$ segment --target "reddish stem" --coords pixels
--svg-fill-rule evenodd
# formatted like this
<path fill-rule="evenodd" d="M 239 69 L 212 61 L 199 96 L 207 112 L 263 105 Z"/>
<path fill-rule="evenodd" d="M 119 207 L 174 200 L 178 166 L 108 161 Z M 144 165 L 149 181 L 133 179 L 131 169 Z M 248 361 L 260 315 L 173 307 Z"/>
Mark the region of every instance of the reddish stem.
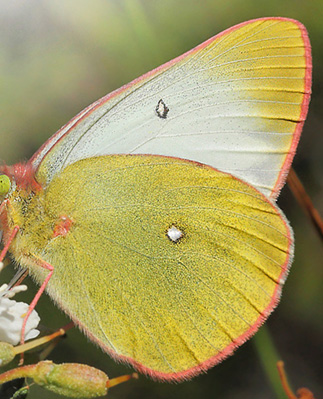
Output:
<path fill-rule="evenodd" d="M 310 218 L 312 221 L 322 240 L 323 240 L 323 221 L 319 213 L 313 204 L 310 198 L 301 182 L 293 168 L 291 168 L 288 176 L 287 181 L 288 185 L 296 199 L 305 212 Z"/>
<path fill-rule="evenodd" d="M 0 375 L 0 385 L 6 382 L 14 380 L 14 379 L 23 378 L 29 377 L 31 371 L 37 367 L 37 365 L 27 365 L 29 366 L 25 366 L 13 369 L 1 374 Z"/>

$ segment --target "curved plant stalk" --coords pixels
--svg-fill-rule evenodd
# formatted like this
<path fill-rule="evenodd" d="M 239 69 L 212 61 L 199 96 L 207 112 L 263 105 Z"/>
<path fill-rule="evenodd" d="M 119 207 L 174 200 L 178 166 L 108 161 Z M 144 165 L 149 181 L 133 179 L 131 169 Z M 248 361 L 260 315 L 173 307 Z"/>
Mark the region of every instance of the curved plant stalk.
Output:
<path fill-rule="evenodd" d="M 304 387 L 298 389 L 295 395 L 289 385 L 284 367 L 284 362 L 282 361 L 277 361 L 277 366 L 282 385 L 284 390 L 286 394 L 289 399 L 315 399 L 313 394 L 308 388 L 304 388 Z"/>
<path fill-rule="evenodd" d="M 287 178 L 287 182 L 289 187 L 299 204 L 301 206 L 305 213 L 311 220 L 316 229 L 320 237 L 323 241 L 323 221 L 319 213 L 312 203 L 311 199 L 307 193 L 304 187 L 293 168 L 291 168 Z"/>

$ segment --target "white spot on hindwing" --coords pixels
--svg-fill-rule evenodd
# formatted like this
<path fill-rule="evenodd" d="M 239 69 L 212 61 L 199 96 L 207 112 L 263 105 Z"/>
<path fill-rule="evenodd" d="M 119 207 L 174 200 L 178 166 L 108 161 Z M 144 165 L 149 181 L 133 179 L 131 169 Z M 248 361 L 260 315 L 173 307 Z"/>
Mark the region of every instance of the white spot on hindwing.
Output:
<path fill-rule="evenodd" d="M 183 235 L 183 232 L 174 226 L 171 226 L 167 231 L 167 235 L 169 239 L 173 242 L 178 242 Z"/>
<path fill-rule="evenodd" d="M 166 105 L 162 99 L 160 99 L 156 107 L 156 112 L 159 117 L 163 119 L 166 119 L 167 115 L 169 111 L 169 109 Z"/>

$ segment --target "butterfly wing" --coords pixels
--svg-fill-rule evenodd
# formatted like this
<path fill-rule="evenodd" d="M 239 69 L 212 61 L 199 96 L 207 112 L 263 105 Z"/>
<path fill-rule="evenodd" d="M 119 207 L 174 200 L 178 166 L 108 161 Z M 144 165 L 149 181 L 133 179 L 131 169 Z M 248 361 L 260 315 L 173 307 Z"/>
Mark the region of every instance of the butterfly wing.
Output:
<path fill-rule="evenodd" d="M 256 187 L 267 196 L 276 198 L 287 174 L 294 155 L 308 107 L 311 81 L 311 66 L 310 45 L 305 28 L 298 21 L 282 18 L 263 18 L 238 25 L 210 39 L 183 55 L 148 73 L 92 104 L 53 136 L 32 158 L 33 165 L 38 169 L 36 177 L 44 185 L 48 184 L 56 173 L 77 160 L 94 156 L 117 153 L 132 154 L 157 154 L 179 157 L 201 162 L 234 175 Z"/>
<path fill-rule="evenodd" d="M 221 361 L 255 332 L 276 305 L 292 256 L 292 233 L 285 219 L 276 206 L 254 188 L 231 176 L 204 165 L 179 159 L 156 156 L 122 156 L 114 155 L 81 160 L 70 165 L 54 178 L 45 191 L 46 213 L 49 219 L 47 228 L 37 220 L 35 229 L 45 229 L 47 233 L 62 215 L 67 215 L 73 222 L 67 234 L 53 236 L 35 255 L 53 265 L 54 272 L 48 286 L 48 292 L 82 329 L 105 350 L 117 358 L 129 362 L 142 371 L 158 379 L 176 380 L 190 377 Z M 42 282 L 46 272 L 37 266 L 30 271 Z M 30 243 L 27 250 L 32 251 Z"/>

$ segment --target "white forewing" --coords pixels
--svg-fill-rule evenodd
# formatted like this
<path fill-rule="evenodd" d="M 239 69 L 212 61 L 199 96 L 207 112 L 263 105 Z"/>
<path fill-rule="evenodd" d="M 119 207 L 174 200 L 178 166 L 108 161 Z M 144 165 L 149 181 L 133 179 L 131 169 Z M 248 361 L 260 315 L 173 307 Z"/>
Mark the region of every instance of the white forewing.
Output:
<path fill-rule="evenodd" d="M 299 24 L 289 20 L 264 19 L 250 22 L 206 42 L 190 52 L 133 82 L 90 106 L 50 139 L 32 160 L 36 167 L 40 164 L 39 173 L 48 183 L 56 173 L 77 160 L 90 157 L 115 153 L 126 154 L 156 154 L 184 158 L 204 163 L 234 175 L 256 187 L 267 196 L 273 195 L 282 169 L 288 155 L 292 156 L 295 149 L 292 144 L 297 127 L 303 120 L 306 59 L 304 55 L 304 44 Z"/>

